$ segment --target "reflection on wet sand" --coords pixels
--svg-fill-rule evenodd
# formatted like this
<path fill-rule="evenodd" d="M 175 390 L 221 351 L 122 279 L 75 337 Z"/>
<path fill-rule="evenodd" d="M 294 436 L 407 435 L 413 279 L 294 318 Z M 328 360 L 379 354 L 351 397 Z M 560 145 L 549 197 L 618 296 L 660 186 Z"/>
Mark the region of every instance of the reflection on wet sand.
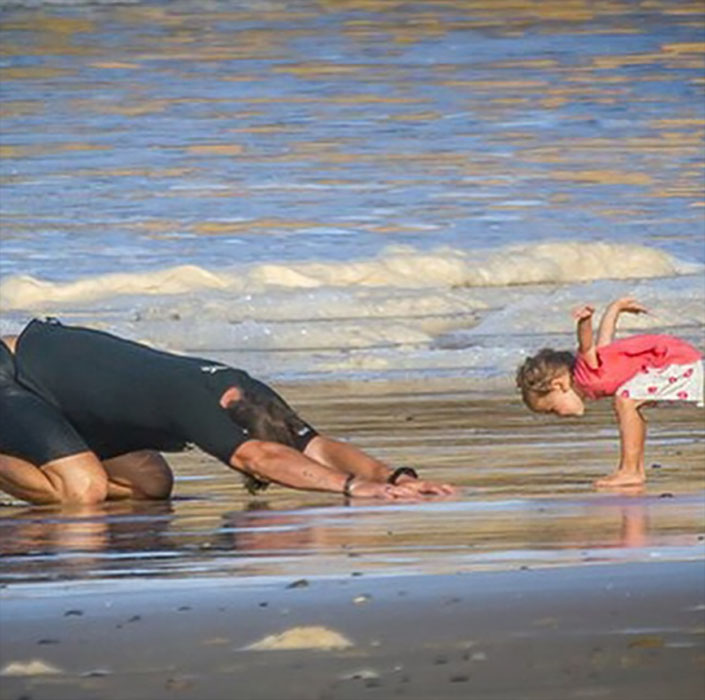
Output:
<path fill-rule="evenodd" d="M 573 501 L 562 509 L 583 508 L 595 511 L 595 516 L 588 520 L 585 516 L 565 517 L 576 520 L 576 534 L 568 527 L 557 529 L 541 526 L 527 532 L 527 523 L 518 502 L 500 504 L 494 511 L 477 516 L 470 505 L 463 515 L 476 527 L 457 530 L 455 538 L 446 531 L 441 542 L 431 534 L 422 541 L 415 528 L 407 531 L 404 512 L 397 509 L 382 511 L 372 506 L 367 514 L 331 512 L 321 514 L 320 520 L 314 513 L 297 514 L 291 511 L 268 510 L 266 504 L 260 504 L 255 509 L 224 514 L 216 546 L 224 550 L 232 549 L 249 556 L 276 556 L 280 554 L 322 554 L 354 548 L 358 553 L 409 552 L 426 547 L 437 550 L 467 547 L 500 550 L 511 544 L 528 549 L 575 549 L 637 547 L 681 541 L 692 545 L 697 539 L 696 535 L 664 536 L 656 526 L 651 532 L 649 512 L 653 504 L 643 500 L 628 504 L 621 501 L 615 504 L 594 505 L 589 502 Z M 551 505 L 537 506 L 543 520 Z M 558 519 L 558 513 L 552 512 L 547 517 Z M 533 504 L 523 504 L 530 508 L 537 509 Z"/>
<path fill-rule="evenodd" d="M 149 503 L 134 501 L 59 508 L 30 506 L 25 508 L 0 508 L 0 552 L 6 574 L 19 570 L 29 578 L 36 580 L 89 578 L 100 572 L 110 576 L 112 566 L 111 559 L 129 557 L 129 553 L 145 553 L 149 556 L 157 556 L 168 546 L 163 537 L 168 527 L 173 508 L 171 502 L 159 502 Z"/>
<path fill-rule="evenodd" d="M 199 517 L 176 516 L 171 503 L 143 504 L 130 503 L 53 512 L 38 508 L 18 509 L 0 520 L 3 536 L 0 548 L 8 578 L 74 578 L 127 575 L 131 566 L 139 568 L 142 575 L 171 573 L 163 559 L 181 558 L 179 570 L 186 574 L 190 564 L 207 574 L 210 560 L 213 574 L 226 569 L 235 573 L 276 573 L 278 568 L 288 568 L 292 557 L 314 558 L 303 566 L 310 570 L 318 557 L 328 568 L 337 557 L 336 568 L 347 568 L 346 559 L 362 557 L 360 568 L 391 566 L 396 557 L 420 568 L 458 566 L 490 566 L 494 557 L 503 552 L 515 559 L 523 549 L 527 561 L 542 562 L 541 552 L 569 550 L 568 559 L 591 559 L 589 550 L 638 547 L 694 546 L 698 534 L 687 532 L 689 520 L 696 517 L 700 503 L 681 499 L 670 509 L 651 499 L 636 498 L 634 504 L 618 499 L 615 503 L 576 499 L 566 503 L 520 500 L 495 502 L 492 509 L 461 502 L 387 507 L 351 503 L 349 508 L 334 507 L 279 511 L 265 502 L 254 503 L 244 510 L 221 513 L 219 526 L 197 530 Z M 271 561 L 253 565 L 240 562 L 254 557 Z M 432 532 L 424 532 L 430 519 L 435 524 Z"/>

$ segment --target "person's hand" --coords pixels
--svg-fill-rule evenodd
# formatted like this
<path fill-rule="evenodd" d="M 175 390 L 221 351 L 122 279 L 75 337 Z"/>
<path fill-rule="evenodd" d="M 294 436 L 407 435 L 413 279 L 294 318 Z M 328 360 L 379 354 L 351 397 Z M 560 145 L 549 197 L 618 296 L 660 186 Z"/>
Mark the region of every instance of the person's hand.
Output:
<path fill-rule="evenodd" d="M 586 304 L 578 307 L 573 310 L 572 315 L 575 321 L 578 322 L 588 319 L 592 317 L 595 311 L 595 307 L 591 305 Z"/>
<path fill-rule="evenodd" d="M 417 499 L 423 496 L 439 496 L 452 495 L 455 491 L 452 486 L 445 484 L 437 484 L 423 480 L 413 479 L 395 485 L 383 482 L 369 481 L 357 477 L 350 485 L 350 495 L 354 498 L 360 498 L 390 500 L 402 500 Z"/>
<path fill-rule="evenodd" d="M 623 297 L 612 302 L 612 306 L 621 312 L 626 312 L 638 314 L 641 313 L 648 313 L 648 310 L 642 304 L 632 297 Z"/>
<path fill-rule="evenodd" d="M 399 488 L 394 485 L 382 482 L 371 481 L 360 478 L 356 478 L 350 483 L 349 490 L 349 494 L 351 498 L 371 499 L 393 500 L 398 497 L 394 492 Z"/>
<path fill-rule="evenodd" d="M 397 486 L 403 487 L 411 494 L 416 497 L 421 496 L 446 496 L 455 494 L 456 490 L 452 485 L 439 483 L 420 479 L 416 479 L 412 477 L 403 476 L 397 482 Z"/>

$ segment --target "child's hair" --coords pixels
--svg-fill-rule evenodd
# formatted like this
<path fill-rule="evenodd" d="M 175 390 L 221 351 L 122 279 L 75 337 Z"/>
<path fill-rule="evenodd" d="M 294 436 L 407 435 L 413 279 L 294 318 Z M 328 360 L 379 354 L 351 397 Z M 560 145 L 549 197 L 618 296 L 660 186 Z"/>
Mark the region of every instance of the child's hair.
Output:
<path fill-rule="evenodd" d="M 568 351 L 557 351 L 550 348 L 544 348 L 532 357 L 528 357 L 518 369 L 516 375 L 516 385 L 520 389 L 524 403 L 531 408 L 535 399 L 551 392 L 551 382 L 558 376 L 567 370 L 572 371 L 576 360 L 575 355 Z"/>

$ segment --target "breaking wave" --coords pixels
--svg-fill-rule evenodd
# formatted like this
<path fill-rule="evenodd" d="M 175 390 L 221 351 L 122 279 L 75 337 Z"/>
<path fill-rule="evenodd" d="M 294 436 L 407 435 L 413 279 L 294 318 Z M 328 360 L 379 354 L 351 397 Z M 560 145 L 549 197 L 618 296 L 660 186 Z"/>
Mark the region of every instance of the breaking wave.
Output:
<path fill-rule="evenodd" d="M 65 282 L 55 282 L 22 275 L 8 278 L 0 284 L 0 304 L 3 310 L 30 310 L 64 304 L 80 304 L 128 295 L 181 295 L 206 290 L 219 290 L 236 293 L 248 292 L 262 294 L 269 290 L 366 287 L 386 287 L 406 289 L 509 286 L 533 284 L 565 284 L 595 280 L 670 277 L 701 271 L 701 266 L 677 260 L 666 252 L 649 247 L 601 242 L 545 242 L 540 244 L 511 246 L 492 250 L 469 252 L 448 248 L 424 251 L 409 247 L 389 247 L 373 258 L 346 262 L 309 262 L 265 263 L 211 270 L 192 265 L 142 272 L 108 274 Z"/>

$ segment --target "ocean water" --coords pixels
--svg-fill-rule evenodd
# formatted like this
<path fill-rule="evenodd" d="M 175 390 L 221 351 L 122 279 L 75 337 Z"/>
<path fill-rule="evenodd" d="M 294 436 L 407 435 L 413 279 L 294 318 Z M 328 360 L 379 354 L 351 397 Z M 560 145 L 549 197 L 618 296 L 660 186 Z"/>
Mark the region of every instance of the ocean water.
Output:
<path fill-rule="evenodd" d="M 539 1 L 248 0 L 149 2 L 2 0 L 0 191 L 0 333 L 17 333 L 32 316 L 52 315 L 119 333 L 164 348 L 225 359 L 271 381 L 453 377 L 482 386 L 510 386 L 514 368 L 524 355 L 545 344 L 572 346 L 571 306 L 588 301 L 601 308 L 614 296 L 634 294 L 650 308 L 650 315 L 623 319 L 623 331 L 668 330 L 705 347 L 704 7 L 685 0 L 637 2 Z"/>

